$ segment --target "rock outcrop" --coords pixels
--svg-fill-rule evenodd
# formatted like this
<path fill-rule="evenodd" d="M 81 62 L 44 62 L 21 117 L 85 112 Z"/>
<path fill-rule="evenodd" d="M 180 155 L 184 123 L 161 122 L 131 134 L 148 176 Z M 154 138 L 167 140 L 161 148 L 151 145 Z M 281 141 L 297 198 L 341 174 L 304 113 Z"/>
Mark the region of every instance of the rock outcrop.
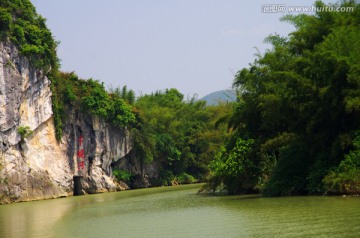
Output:
<path fill-rule="evenodd" d="M 66 150 L 66 156 L 71 170 L 74 176 L 82 176 L 82 185 L 83 193 L 95 193 L 125 189 L 114 182 L 111 177 L 112 171 L 111 165 L 115 162 L 124 157 L 130 150 L 130 146 L 129 133 L 126 129 L 122 129 L 108 125 L 101 119 L 97 117 L 86 115 L 75 110 L 69 109 L 69 112 L 63 138 L 67 140 L 62 143 L 67 145 Z"/>
<path fill-rule="evenodd" d="M 0 203 L 44 199 L 72 195 L 74 190 L 74 177 L 80 176 L 82 193 L 93 193 L 123 189 L 120 185 L 115 183 L 111 175 L 111 164 L 123 157 L 130 151 L 129 134 L 127 130 L 111 127 L 99 118 L 87 115 L 70 108 L 67 114 L 67 120 L 64 130 L 64 135 L 59 143 L 55 138 L 55 133 L 52 115 L 52 108 L 50 82 L 43 72 L 32 67 L 27 59 L 21 56 L 14 44 L 0 42 Z M 27 137 L 20 136 L 19 127 L 33 132 Z"/>

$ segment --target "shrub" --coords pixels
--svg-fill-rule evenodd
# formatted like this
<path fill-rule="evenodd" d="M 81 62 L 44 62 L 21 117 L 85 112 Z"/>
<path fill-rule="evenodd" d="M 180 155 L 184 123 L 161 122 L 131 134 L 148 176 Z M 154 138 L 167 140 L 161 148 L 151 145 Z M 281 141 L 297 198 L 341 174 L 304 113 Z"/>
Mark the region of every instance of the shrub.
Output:
<path fill-rule="evenodd" d="M 274 170 L 270 178 L 263 188 L 263 194 L 266 196 L 283 196 L 300 195 L 306 193 L 306 179 L 308 172 L 308 167 L 309 163 L 306 158 L 309 158 L 309 155 L 307 155 L 305 147 L 299 144 L 292 144 L 282 149 L 280 153 L 280 157 Z"/>
<path fill-rule="evenodd" d="M 259 169 L 257 165 L 256 159 L 252 148 L 254 143 L 254 139 L 247 139 L 237 138 L 235 142 L 228 145 L 228 148 L 222 147 L 219 153 L 216 155 L 214 160 L 210 163 L 210 167 L 213 172 L 213 176 L 209 180 L 209 186 L 212 191 L 223 188 L 227 190 L 229 194 L 248 192 L 251 192 L 258 182 Z"/>
<path fill-rule="evenodd" d="M 118 98 L 114 98 L 112 101 L 113 108 L 112 112 L 113 112 L 111 116 L 110 114 L 111 120 L 111 122 L 116 126 L 122 127 L 127 125 L 130 123 L 135 122 L 135 116 L 132 112 L 132 107 L 123 100 L 124 99 Z"/>
<path fill-rule="evenodd" d="M 88 81 L 88 87 L 90 87 L 89 94 L 83 97 L 82 97 L 81 101 L 82 107 L 85 111 L 89 112 L 92 114 L 97 115 L 103 118 L 107 118 L 111 109 L 111 101 L 109 96 L 105 90 L 103 85 L 91 79 L 89 80 Z"/>
<path fill-rule="evenodd" d="M 0 9 L 0 32 L 5 32 L 9 30 L 11 22 L 12 17 L 11 16 L 5 9 L 1 8 Z"/>
<path fill-rule="evenodd" d="M 346 155 L 344 160 L 340 163 L 338 167 L 332 170 L 323 180 L 324 184 L 328 187 L 327 192 L 338 194 L 360 194 L 360 130 L 355 137 L 353 141 L 353 149 Z"/>
<path fill-rule="evenodd" d="M 176 183 L 183 184 L 188 184 L 195 183 L 197 181 L 193 176 L 186 173 L 183 173 L 179 175 L 174 179 L 178 182 Z"/>
<path fill-rule="evenodd" d="M 121 181 L 126 183 L 130 183 L 131 182 L 133 178 L 133 174 L 125 170 L 118 169 L 114 169 L 113 172 L 112 172 L 115 177 L 117 181 Z"/>
<path fill-rule="evenodd" d="M 32 134 L 33 133 L 32 129 L 31 131 L 29 126 L 19 126 L 18 129 L 18 133 L 20 134 L 21 138 L 21 140 L 23 140 Z"/>

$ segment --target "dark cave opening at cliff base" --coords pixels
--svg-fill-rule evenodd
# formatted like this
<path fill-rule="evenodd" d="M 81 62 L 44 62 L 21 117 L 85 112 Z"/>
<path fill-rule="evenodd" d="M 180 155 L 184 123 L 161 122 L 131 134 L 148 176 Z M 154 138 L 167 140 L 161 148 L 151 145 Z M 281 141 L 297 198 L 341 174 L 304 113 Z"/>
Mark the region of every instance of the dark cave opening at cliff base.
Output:
<path fill-rule="evenodd" d="M 82 176 L 74 176 L 73 179 L 74 186 L 73 191 L 73 195 L 76 196 L 83 195 L 81 182 Z"/>

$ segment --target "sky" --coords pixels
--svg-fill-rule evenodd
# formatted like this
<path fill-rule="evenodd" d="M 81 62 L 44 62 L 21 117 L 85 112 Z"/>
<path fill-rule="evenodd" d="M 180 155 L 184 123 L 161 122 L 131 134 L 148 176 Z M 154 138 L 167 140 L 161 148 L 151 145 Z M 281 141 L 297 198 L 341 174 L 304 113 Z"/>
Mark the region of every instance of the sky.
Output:
<path fill-rule="evenodd" d="M 231 88 L 235 73 L 250 64 L 255 58 L 255 54 L 264 52 L 270 46 L 262 42 L 264 38 L 275 33 L 285 36 L 294 30 L 293 26 L 278 19 L 289 12 L 277 13 L 267 13 L 263 11 L 265 4 L 283 4 L 294 6 L 311 6 L 314 1 L 294 0 L 255 0 L 249 1 L 233 0 L 104 0 L 31 0 L 36 8 L 38 13 L 47 19 L 47 24 L 56 40 L 61 42 L 58 48 L 58 56 L 61 61 L 61 70 L 67 72 L 74 72 L 84 79 L 91 78 L 104 82 L 107 88 L 111 85 L 114 87 L 127 85 L 128 89 L 134 90 L 137 96 L 168 88 L 175 88 L 188 97 L 196 95 L 200 98 L 212 92 Z M 323 1 L 327 3 L 336 1 Z"/>

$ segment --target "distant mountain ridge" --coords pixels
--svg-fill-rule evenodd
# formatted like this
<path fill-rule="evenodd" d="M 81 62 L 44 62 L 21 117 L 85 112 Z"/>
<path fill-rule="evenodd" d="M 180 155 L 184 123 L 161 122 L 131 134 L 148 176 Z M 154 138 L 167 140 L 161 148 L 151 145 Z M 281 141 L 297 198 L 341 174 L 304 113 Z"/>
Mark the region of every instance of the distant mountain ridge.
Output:
<path fill-rule="evenodd" d="M 236 91 L 234 90 L 229 89 L 227 90 L 222 90 L 213 92 L 201 98 L 200 100 L 202 100 L 206 101 L 206 104 L 209 105 L 217 105 L 221 102 L 231 102 L 236 101 L 237 96 L 236 95 Z"/>

